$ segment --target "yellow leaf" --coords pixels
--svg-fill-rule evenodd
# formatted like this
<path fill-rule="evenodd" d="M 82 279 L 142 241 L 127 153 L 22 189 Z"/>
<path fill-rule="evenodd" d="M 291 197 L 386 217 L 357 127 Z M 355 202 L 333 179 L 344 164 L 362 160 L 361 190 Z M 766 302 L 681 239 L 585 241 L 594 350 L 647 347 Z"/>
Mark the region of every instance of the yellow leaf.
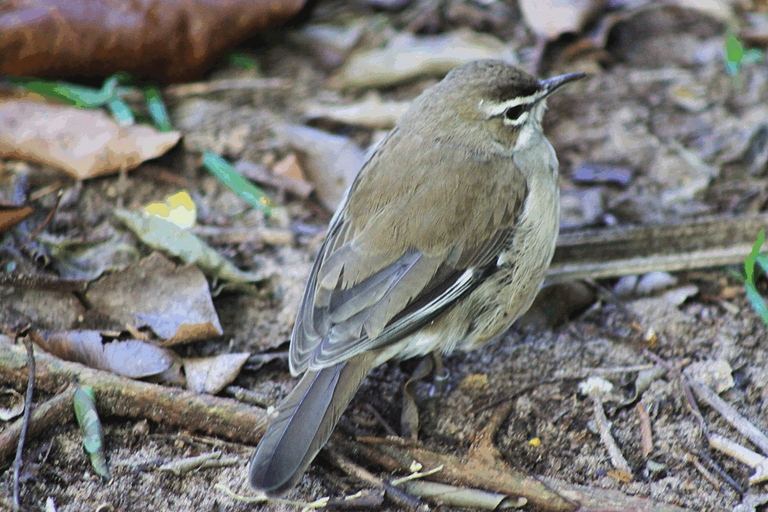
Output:
<path fill-rule="evenodd" d="M 180 192 L 167 197 L 164 202 L 156 202 L 148 204 L 144 209 L 147 214 L 167 220 L 184 229 L 194 226 L 196 219 L 196 207 L 189 194 L 185 191 Z"/>

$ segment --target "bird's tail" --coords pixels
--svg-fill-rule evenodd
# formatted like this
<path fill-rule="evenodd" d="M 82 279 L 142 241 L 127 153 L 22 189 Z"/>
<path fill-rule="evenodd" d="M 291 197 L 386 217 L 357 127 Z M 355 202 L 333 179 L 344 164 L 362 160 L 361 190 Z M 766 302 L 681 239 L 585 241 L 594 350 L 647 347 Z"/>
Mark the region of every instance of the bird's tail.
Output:
<path fill-rule="evenodd" d="M 250 473 L 250 486 L 271 496 L 281 495 L 293 488 L 321 448 L 325 445 L 341 415 L 373 365 L 375 354 L 367 352 L 330 367 L 305 373 L 299 382 L 278 408 L 278 415 L 262 438 L 251 460 Z"/>

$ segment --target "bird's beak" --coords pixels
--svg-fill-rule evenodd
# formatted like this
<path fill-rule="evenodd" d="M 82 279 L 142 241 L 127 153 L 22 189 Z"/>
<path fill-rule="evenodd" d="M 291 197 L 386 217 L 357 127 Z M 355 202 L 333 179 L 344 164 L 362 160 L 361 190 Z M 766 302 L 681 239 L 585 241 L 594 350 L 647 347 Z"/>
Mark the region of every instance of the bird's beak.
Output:
<path fill-rule="evenodd" d="M 567 83 L 579 80 L 587 76 L 585 73 L 570 73 L 539 81 L 539 85 L 545 93 L 543 97 L 546 97 L 559 88 Z"/>

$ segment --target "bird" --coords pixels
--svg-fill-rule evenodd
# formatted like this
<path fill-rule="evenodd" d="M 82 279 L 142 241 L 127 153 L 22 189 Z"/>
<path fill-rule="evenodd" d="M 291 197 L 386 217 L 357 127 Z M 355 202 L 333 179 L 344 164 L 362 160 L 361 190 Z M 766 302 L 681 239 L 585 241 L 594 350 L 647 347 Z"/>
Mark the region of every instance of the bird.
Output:
<path fill-rule="evenodd" d="M 562 86 L 586 76 L 579 72 L 540 80 L 519 68 L 498 60 L 481 60 L 455 67 L 445 78 L 423 92 L 369 156 L 334 215 L 308 279 L 291 336 L 289 355 L 290 372 L 301 379 L 277 408 L 276 415 L 252 456 L 249 474 L 251 487 L 267 496 L 279 497 L 292 489 L 329 438 L 338 420 L 371 369 L 387 361 L 426 355 L 434 351 L 473 350 L 500 336 L 528 309 L 541 286 L 552 257 L 559 228 L 558 162 L 554 149 L 543 134 L 542 123 L 547 97 Z"/>

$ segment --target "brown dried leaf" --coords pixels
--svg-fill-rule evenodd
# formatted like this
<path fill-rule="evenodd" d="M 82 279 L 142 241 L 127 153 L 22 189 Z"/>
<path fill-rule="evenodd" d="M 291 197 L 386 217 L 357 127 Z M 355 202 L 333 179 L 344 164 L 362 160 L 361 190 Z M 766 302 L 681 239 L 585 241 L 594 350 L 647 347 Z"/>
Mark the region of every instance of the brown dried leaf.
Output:
<path fill-rule="evenodd" d="M 161 373 L 167 370 L 177 358 L 176 354 L 169 349 L 160 347 L 138 340 L 118 341 L 104 344 L 100 332 L 84 330 L 85 331 L 33 332 L 32 336 L 35 342 L 45 350 L 65 360 L 77 362 L 93 368 L 108 371 L 131 378 L 141 378 Z"/>
<path fill-rule="evenodd" d="M 150 126 L 140 125 L 120 127 L 102 110 L 88 110 L 25 100 L 17 100 L 0 104 L 0 157 L 24 159 L 61 169 L 76 179 L 83 179 L 136 167 L 144 161 L 161 155 L 178 143 L 180 132 L 159 132 Z"/>
<path fill-rule="evenodd" d="M 0 421 L 8 421 L 22 414 L 25 407 L 24 397 L 19 393 L 12 389 L 4 389 L 0 391 Z"/>
<path fill-rule="evenodd" d="M 387 48 L 359 50 L 353 53 L 342 68 L 329 82 L 330 87 L 341 89 L 390 86 L 423 76 L 443 76 L 456 66 L 474 60 L 495 58 L 505 60 L 513 59 L 510 51 L 502 41 L 493 36 L 482 34 L 465 28 L 436 36 L 414 36 L 408 33 L 401 33 L 391 39 Z"/>
<path fill-rule="evenodd" d="M 160 253 L 154 254 L 120 272 L 113 273 L 92 284 L 86 296 L 97 311 L 125 325 L 130 325 L 137 329 L 148 326 L 169 345 L 220 336 L 223 332 L 211 298 L 207 281 L 201 271 L 195 266 L 177 267 Z"/>
<path fill-rule="evenodd" d="M 273 169 L 275 173 L 282 176 L 293 180 L 305 182 L 307 181 L 297 157 L 293 152 L 275 165 Z"/>
<path fill-rule="evenodd" d="M 33 213 L 33 209 L 27 206 L 8 206 L 0 205 L 0 233 L 2 233 L 13 227 L 28 217 Z"/>
<path fill-rule="evenodd" d="M 250 37 L 258 30 L 285 22 L 300 10 L 306 0 L 241 0 L 237 1 L 199 0 L 10 0 L 0 3 L 0 73 L 38 77 L 91 76 L 107 76 L 119 71 L 126 71 L 139 78 L 155 79 L 166 83 L 190 81 L 197 78 L 210 67 L 221 53 Z"/>
<path fill-rule="evenodd" d="M 580 32 L 584 25 L 604 4 L 603 0 L 553 0 L 546 2 L 542 2 L 535 0 L 520 0 L 520 7 L 527 25 L 537 34 L 547 39 L 554 39 L 565 32 Z"/>
<path fill-rule="evenodd" d="M 318 196 L 329 211 L 335 211 L 352 183 L 365 160 L 365 153 L 349 138 L 328 133 L 321 130 L 299 125 L 278 125 L 272 128 L 279 139 L 302 153 L 303 169 L 313 185 Z"/>
<path fill-rule="evenodd" d="M 236 354 L 227 354 L 206 358 L 184 359 L 183 362 L 186 375 L 188 389 L 201 393 L 216 394 L 233 381 L 237 376 L 251 353 L 238 353 Z"/>

